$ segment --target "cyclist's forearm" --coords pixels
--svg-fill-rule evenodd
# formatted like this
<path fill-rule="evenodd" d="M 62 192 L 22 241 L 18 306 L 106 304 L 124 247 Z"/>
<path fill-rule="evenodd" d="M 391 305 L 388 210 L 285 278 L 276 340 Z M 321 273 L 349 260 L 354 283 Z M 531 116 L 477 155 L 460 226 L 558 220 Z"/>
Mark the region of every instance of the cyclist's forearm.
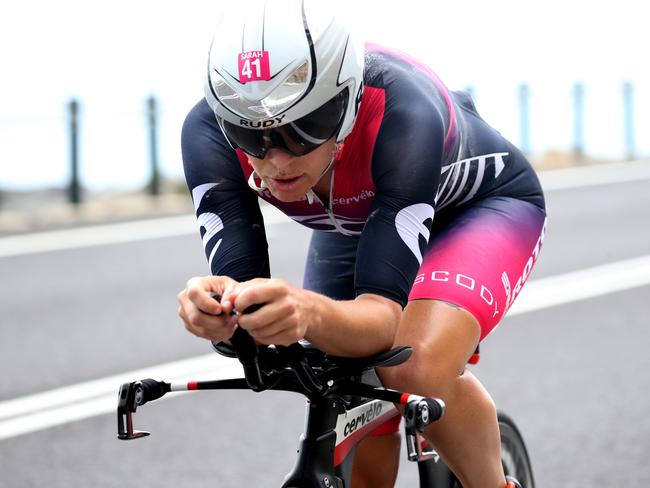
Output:
<path fill-rule="evenodd" d="M 308 327 L 305 338 L 320 349 L 330 354 L 342 356 L 366 356 L 389 349 L 393 344 L 394 337 L 401 315 L 401 308 L 399 304 L 383 297 L 367 294 L 359 296 L 356 300 L 348 301 L 336 301 L 321 295 L 313 294 L 314 305 L 313 320 Z"/>

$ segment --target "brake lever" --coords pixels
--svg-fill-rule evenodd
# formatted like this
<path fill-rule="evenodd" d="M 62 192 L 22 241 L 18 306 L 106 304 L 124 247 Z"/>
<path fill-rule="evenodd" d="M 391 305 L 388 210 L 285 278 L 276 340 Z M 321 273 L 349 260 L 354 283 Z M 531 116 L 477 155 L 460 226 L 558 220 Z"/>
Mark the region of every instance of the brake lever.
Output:
<path fill-rule="evenodd" d="M 150 432 L 144 431 L 135 431 L 133 428 L 133 420 L 132 415 L 136 412 L 137 406 L 135 398 L 136 386 L 139 382 L 123 383 L 119 391 L 117 412 L 118 430 L 118 439 L 123 440 L 132 440 L 150 435 Z"/>
<path fill-rule="evenodd" d="M 445 409 L 445 404 L 441 399 L 416 397 L 405 405 L 405 410 L 404 414 L 405 420 L 405 439 L 407 447 L 407 456 L 409 461 L 419 461 L 431 458 L 436 455 L 435 451 L 426 448 L 428 447 L 426 442 L 424 442 L 421 435 L 427 426 L 444 415 Z"/>
<path fill-rule="evenodd" d="M 151 379 L 122 384 L 119 391 L 118 396 L 117 421 L 118 421 L 118 439 L 125 440 L 131 440 L 151 435 L 146 431 L 137 431 L 133 429 L 133 415 L 136 411 L 138 407 L 143 405 L 150 401 L 160 398 L 171 390 L 171 385 L 165 382 L 161 382 Z"/>

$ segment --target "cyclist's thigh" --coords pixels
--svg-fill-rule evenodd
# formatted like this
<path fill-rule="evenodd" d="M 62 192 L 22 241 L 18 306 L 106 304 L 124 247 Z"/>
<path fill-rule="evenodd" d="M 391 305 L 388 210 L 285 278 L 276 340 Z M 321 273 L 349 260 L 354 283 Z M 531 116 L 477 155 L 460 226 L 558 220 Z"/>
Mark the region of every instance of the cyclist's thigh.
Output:
<path fill-rule="evenodd" d="M 307 257 L 303 282 L 303 287 L 334 299 L 343 300 L 354 298 L 354 274 L 356 258 L 356 252 L 359 238 L 355 236 L 346 236 L 338 233 L 319 231 L 313 231 Z"/>
<path fill-rule="evenodd" d="M 455 304 L 471 313 L 479 322 L 481 329 L 481 340 L 494 329 L 511 305 L 529 276 L 538 256 L 543 241 L 546 217 L 545 211 L 532 203 L 509 197 L 491 197 L 471 204 L 465 209 L 448 212 L 436 223 L 420 269 L 409 296 L 409 300 L 426 299 L 435 299 Z"/>

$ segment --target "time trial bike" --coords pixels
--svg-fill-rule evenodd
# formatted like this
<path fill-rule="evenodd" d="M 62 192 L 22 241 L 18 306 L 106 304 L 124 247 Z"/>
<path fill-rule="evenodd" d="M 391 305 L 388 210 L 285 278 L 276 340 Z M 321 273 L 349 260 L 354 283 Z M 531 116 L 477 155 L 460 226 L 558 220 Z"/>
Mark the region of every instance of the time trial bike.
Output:
<path fill-rule="evenodd" d="M 255 391 L 278 390 L 303 394 L 307 399 L 305 429 L 299 441 L 298 456 L 293 468 L 281 484 L 281 488 L 350 488 L 355 445 L 394 416 L 402 415 L 408 461 L 417 462 L 420 488 L 461 488 L 460 484 L 432 447 L 422 436 L 424 429 L 443 415 L 445 410 L 444 401 L 384 388 L 378 378 L 374 368 L 396 366 L 410 358 L 412 348 L 404 346 L 367 357 L 337 357 L 326 354 L 303 341 L 287 346 L 259 346 L 244 329 L 237 328 L 229 343 L 212 343 L 216 351 L 241 362 L 245 377 L 210 381 L 192 381 L 176 383 L 146 379 L 122 384 L 119 391 L 117 414 L 119 440 L 134 440 L 150 434 L 134 429 L 133 416 L 137 408 L 170 392 L 207 390 L 242 389 Z M 501 434 L 502 462 L 505 473 L 518 479 L 524 488 L 535 488 L 529 456 L 521 434 L 510 417 L 500 412 L 498 416 Z"/>

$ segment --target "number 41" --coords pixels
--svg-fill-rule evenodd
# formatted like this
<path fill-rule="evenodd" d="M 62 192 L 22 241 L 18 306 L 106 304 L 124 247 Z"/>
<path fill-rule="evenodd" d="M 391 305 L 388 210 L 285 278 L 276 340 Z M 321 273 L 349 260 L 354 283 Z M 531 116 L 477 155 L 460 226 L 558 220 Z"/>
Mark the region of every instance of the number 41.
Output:
<path fill-rule="evenodd" d="M 241 72 L 245 77 L 249 79 L 253 78 L 253 72 L 250 65 L 253 65 L 255 69 L 255 78 L 261 78 L 261 73 L 260 60 L 261 59 L 257 58 L 252 61 L 250 59 L 246 59 L 242 68 Z"/>

